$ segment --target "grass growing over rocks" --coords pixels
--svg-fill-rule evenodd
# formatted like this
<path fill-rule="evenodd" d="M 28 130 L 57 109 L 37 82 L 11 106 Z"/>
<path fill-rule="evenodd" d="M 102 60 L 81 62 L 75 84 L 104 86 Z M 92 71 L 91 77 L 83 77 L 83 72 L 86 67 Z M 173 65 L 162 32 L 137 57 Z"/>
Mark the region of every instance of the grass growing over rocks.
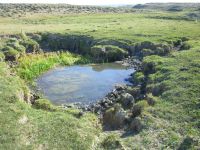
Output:
<path fill-rule="evenodd" d="M 145 108 L 141 116 L 143 122 L 144 128 L 141 133 L 137 134 L 134 136 L 128 136 L 128 138 L 123 138 L 122 140 L 127 147 L 149 149 L 153 148 L 158 149 L 198 149 L 200 145 L 199 137 L 200 133 L 199 126 L 200 108 L 199 110 L 200 98 L 200 81 L 200 77 L 199 73 L 200 69 L 199 63 L 200 53 L 200 47 L 196 44 L 191 50 L 185 51 L 173 52 L 169 57 L 149 56 L 144 59 L 144 63 L 149 63 L 154 64 L 155 70 L 153 73 L 148 74 L 147 89 L 150 90 L 146 93 L 151 97 L 153 97 L 156 102 L 155 106 L 149 106 Z M 153 94 L 157 96 L 152 96 L 152 91 L 154 89 L 158 87 L 162 91 Z M 134 145 L 130 145 L 131 141 L 134 141 Z"/>

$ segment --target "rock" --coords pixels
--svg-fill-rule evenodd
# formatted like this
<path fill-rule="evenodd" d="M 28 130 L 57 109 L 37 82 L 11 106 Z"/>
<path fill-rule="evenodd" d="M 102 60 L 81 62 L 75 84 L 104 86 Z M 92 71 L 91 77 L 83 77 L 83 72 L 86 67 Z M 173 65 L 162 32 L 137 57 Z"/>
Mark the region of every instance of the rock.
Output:
<path fill-rule="evenodd" d="M 142 129 L 142 126 L 141 119 L 137 117 L 138 118 L 134 118 L 131 123 L 130 126 L 130 130 L 138 132 Z"/>
<path fill-rule="evenodd" d="M 128 108 L 132 107 L 132 106 L 135 102 L 134 97 L 130 94 L 129 93 L 125 93 L 121 95 L 121 103 L 124 108 Z"/>
<path fill-rule="evenodd" d="M 116 98 L 118 96 L 118 92 L 115 88 L 112 92 L 112 93 Z"/>
<path fill-rule="evenodd" d="M 107 110 L 103 115 L 103 124 L 108 127 L 112 129 L 118 129 L 123 127 L 125 122 L 126 117 L 126 113 L 119 105 L 115 105 L 115 106 Z"/>
<path fill-rule="evenodd" d="M 97 104 L 94 106 L 94 112 L 97 113 L 100 111 L 101 107 L 101 105 Z"/>
<path fill-rule="evenodd" d="M 121 84 L 117 85 L 116 84 L 115 89 L 118 91 L 120 91 L 125 89 L 125 86 L 123 85 L 119 85 Z"/>
<path fill-rule="evenodd" d="M 109 108 L 109 104 L 107 102 L 105 103 L 104 104 L 104 108 Z"/>

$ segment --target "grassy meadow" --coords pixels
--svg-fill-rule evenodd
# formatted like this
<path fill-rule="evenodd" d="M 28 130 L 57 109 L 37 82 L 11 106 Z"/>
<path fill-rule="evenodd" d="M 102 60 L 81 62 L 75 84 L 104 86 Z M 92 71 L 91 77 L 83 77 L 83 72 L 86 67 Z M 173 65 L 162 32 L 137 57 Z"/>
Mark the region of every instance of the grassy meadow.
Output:
<path fill-rule="evenodd" d="M 177 37 L 181 37 L 185 36 L 187 37 L 198 38 L 200 35 L 199 31 L 200 22 L 192 21 L 180 20 L 181 16 L 184 16 L 184 13 L 176 13 L 160 12 L 155 11 L 151 12 L 143 12 L 145 13 L 138 12 L 134 13 L 110 14 L 81 14 L 59 15 L 37 14 L 28 15 L 24 17 L 18 18 L 0 18 L 0 34 L 12 34 L 19 33 L 23 32 L 28 33 L 47 32 L 56 33 L 78 34 L 89 35 L 95 38 L 121 39 L 134 41 L 134 42 L 147 40 L 154 41 L 160 41 L 169 39 L 173 39 Z M 165 16 L 174 17 L 174 19 L 162 19 L 156 18 L 159 16 Z"/>
<path fill-rule="evenodd" d="M 196 8 L 191 8 L 172 12 L 160 9 L 142 9 L 127 12 L 91 13 L 39 13 L 29 12 L 22 16 L 0 16 L 0 149 L 71 149 L 75 150 L 112 149 L 112 144 L 120 143 L 121 147 L 117 149 L 177 149 L 182 150 L 191 149 L 198 150 L 200 146 L 200 76 L 200 19 L 186 19 L 187 13 L 200 13 Z M 91 113 L 86 113 L 80 117 L 79 110 L 74 109 L 64 110 L 60 107 L 54 106 L 46 100 L 39 99 L 37 103 L 38 107 L 31 104 L 30 91 L 28 83 L 46 71 L 58 65 L 68 65 L 88 63 L 92 60 L 84 56 L 67 52 L 68 49 L 54 49 L 56 52 L 49 51 L 39 52 L 37 48 L 37 43 L 25 37 L 20 37 L 17 42 L 14 36 L 23 34 L 29 34 L 31 33 L 38 34 L 48 33 L 66 35 L 82 35 L 90 37 L 94 40 L 113 40 L 127 43 L 131 46 L 137 43 L 148 41 L 160 44 L 170 44 L 180 39 L 188 39 L 185 41 L 180 41 L 190 46 L 186 49 L 180 50 L 175 47 L 168 54 L 161 56 L 156 55 L 144 56 L 142 59 L 142 69 L 135 74 L 133 79 L 137 82 L 145 80 L 147 92 L 147 96 L 155 100 L 155 105 L 145 105 L 142 113 L 140 116 L 143 126 L 143 130 L 138 133 L 124 133 L 120 130 L 107 132 L 103 132 L 97 116 Z M 4 54 L 15 56 L 15 63 L 11 63 L 4 58 Z M 109 46 L 114 49 L 116 45 L 112 46 L 109 42 Z M 159 89 L 159 93 L 155 93 L 155 89 Z M 151 66 L 152 71 L 146 66 Z M 28 49 L 34 50 L 28 53 Z"/>

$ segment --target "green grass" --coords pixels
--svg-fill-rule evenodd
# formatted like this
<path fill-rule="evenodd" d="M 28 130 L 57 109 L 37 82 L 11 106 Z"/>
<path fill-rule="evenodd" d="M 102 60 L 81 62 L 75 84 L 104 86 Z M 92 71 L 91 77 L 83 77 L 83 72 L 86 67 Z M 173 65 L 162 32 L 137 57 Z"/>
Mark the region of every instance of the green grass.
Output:
<path fill-rule="evenodd" d="M 128 148 L 133 140 L 135 145 L 133 147 L 138 148 L 136 147 L 163 149 L 176 149 L 184 144 L 188 147 L 185 149 L 198 149 L 199 145 L 199 134 L 200 136 L 199 127 L 199 122 L 200 112 L 199 108 L 200 86 L 200 65 L 199 67 L 200 61 L 200 47 L 196 45 L 193 49 L 186 51 L 174 52 L 168 57 L 151 56 L 147 56 L 144 60 L 145 63 L 150 63 L 155 64 L 155 72 L 148 75 L 148 80 L 147 85 L 148 89 L 152 89 L 161 85 L 165 90 L 157 96 L 155 97 L 156 101 L 156 105 L 147 107 L 144 111 L 142 115 L 143 120 L 144 128 L 142 132 L 135 136 L 131 136 L 123 140 L 124 143 Z M 185 142 L 188 137 L 192 141 L 188 143 Z M 151 95 L 151 90 L 149 90 L 149 94 Z M 137 76 L 138 80 L 141 76 Z"/>
<path fill-rule="evenodd" d="M 33 80 L 34 79 L 46 71 L 47 71 L 52 68 L 59 65 L 69 65 L 78 64 L 89 63 L 89 59 L 83 57 L 78 55 L 72 54 L 68 52 L 59 52 L 57 53 L 53 52 L 51 53 L 45 53 L 37 54 L 25 55 L 19 58 L 18 61 L 19 65 L 16 68 L 16 70 L 19 76 L 27 81 Z"/>
<path fill-rule="evenodd" d="M 200 96 L 200 65 L 200 22 L 185 20 L 183 16 L 191 10 L 181 12 L 149 11 L 131 13 L 95 14 L 75 14 L 65 15 L 33 14 L 18 18 L 10 18 L 0 17 L 0 34 L 15 34 L 23 32 L 29 33 L 46 32 L 67 34 L 70 35 L 86 35 L 94 38 L 94 41 L 100 39 L 108 39 L 126 42 L 130 45 L 140 42 L 147 41 L 166 44 L 166 41 L 175 41 L 183 37 L 187 37 L 190 49 L 181 51 L 172 50 L 172 52 L 166 56 L 148 56 L 144 57 L 144 63 L 153 65 L 154 69 L 148 76 L 148 80 L 147 84 L 148 90 L 148 95 L 154 98 L 157 103 L 153 106 L 147 106 L 143 101 L 138 103 L 145 106 L 143 111 L 140 116 L 144 127 L 142 131 L 137 134 L 132 134 L 121 137 L 123 133 L 119 131 L 114 132 L 117 138 L 112 138 L 112 133 L 108 132 L 100 134 L 98 141 L 96 139 L 100 132 L 97 126 L 97 118 L 91 114 L 87 114 L 81 118 L 77 118 L 78 111 L 74 110 L 64 111 L 59 108 L 54 109 L 50 104 L 45 101 L 38 102 L 38 107 L 32 107 L 22 101 L 23 97 L 27 97 L 29 90 L 23 81 L 17 75 L 28 81 L 32 80 L 37 77 L 42 73 L 58 65 L 69 65 L 87 62 L 87 60 L 81 56 L 75 55 L 68 53 L 52 53 L 28 55 L 20 56 L 17 67 L 12 69 L 7 68 L 6 64 L 1 61 L 0 66 L 0 149 L 39 149 L 102 149 L 102 144 L 107 145 L 104 148 L 120 140 L 120 146 L 130 149 L 177 149 L 180 147 L 186 149 L 198 149 L 200 141 L 199 123 L 200 114 L 199 110 Z M 141 82 L 145 74 L 139 71 L 135 77 L 137 82 Z M 164 89 L 156 95 L 152 96 L 153 88 Z M 4 48 L 6 40 L 2 37 L 0 41 L 0 49 Z M 15 76 L 15 68 L 18 72 Z M 149 71 L 147 67 L 145 73 Z"/>
<path fill-rule="evenodd" d="M 26 32 L 48 32 L 57 33 L 80 34 L 89 35 L 97 38 L 119 39 L 135 41 L 142 41 L 146 40 L 155 41 L 160 41 L 173 38 L 187 36 L 185 37 L 199 38 L 200 34 L 199 32 L 195 32 L 200 30 L 200 22 L 181 20 L 167 19 L 163 19 L 151 18 L 157 16 L 172 16 L 178 17 L 184 14 L 177 13 L 157 12 L 153 12 L 143 13 L 138 13 L 108 14 L 90 14 L 86 15 L 82 14 L 58 15 L 48 15 L 46 14 L 42 15 L 34 14 L 30 16 L 26 16 L 21 18 L 12 19 L 4 18 L 0 18 L 0 34 L 6 34 L 21 33 L 21 31 Z"/>
<path fill-rule="evenodd" d="M 79 118 L 77 117 L 79 111 L 75 110 L 63 110 L 60 108 L 58 108 L 52 112 L 41 109 L 32 108 L 31 105 L 26 104 L 23 100 L 23 93 L 27 93 L 27 88 L 24 84 L 19 77 L 11 76 L 6 64 L 1 62 L 0 65 L 0 127 L 0 149 L 52 149 L 89 149 L 92 147 L 96 137 L 99 133 L 100 129 L 97 123 L 97 119 L 95 115 L 87 113 L 83 117 Z"/>

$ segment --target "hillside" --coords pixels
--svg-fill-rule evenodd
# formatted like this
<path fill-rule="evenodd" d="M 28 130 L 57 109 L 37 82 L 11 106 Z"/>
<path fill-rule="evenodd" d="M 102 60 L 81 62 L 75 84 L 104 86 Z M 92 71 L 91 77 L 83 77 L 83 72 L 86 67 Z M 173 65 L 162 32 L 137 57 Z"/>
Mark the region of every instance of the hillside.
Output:
<path fill-rule="evenodd" d="M 0 127 L 0 149 L 75 149 L 79 150 L 96 149 L 175 149 L 183 150 L 188 149 L 198 150 L 200 146 L 200 69 L 200 32 L 199 10 L 200 4 L 180 4 L 181 11 L 169 11 L 169 8 L 174 8 L 178 4 L 153 4 L 137 5 L 132 8 L 92 7 L 84 6 L 62 5 L 16 4 L 0 4 Z M 102 112 L 103 119 L 94 111 L 84 111 L 74 108 L 65 108 L 53 105 L 41 95 L 35 91 L 35 79 L 45 72 L 55 67 L 81 64 L 111 62 L 130 57 L 139 61 L 136 71 L 132 76 L 133 85 L 123 90 L 134 98 L 134 103 L 125 108 L 123 98 L 119 98 L 119 102 L 110 105 Z M 122 126 L 117 126 L 121 120 L 114 114 L 122 109 L 126 115 Z M 104 125 L 106 119 L 108 125 L 113 126 L 110 130 L 105 130 Z M 195 14 L 192 19 L 188 14 Z"/>

